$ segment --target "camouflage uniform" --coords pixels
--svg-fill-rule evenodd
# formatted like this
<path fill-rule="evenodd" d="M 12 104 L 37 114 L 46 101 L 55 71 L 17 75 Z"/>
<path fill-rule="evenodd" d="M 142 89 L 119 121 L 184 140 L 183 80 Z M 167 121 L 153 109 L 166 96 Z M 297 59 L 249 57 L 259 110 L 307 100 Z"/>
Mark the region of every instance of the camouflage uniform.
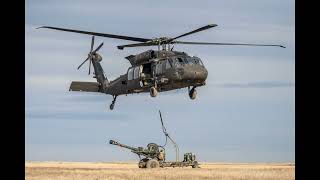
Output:
<path fill-rule="evenodd" d="M 164 150 L 160 150 L 160 152 L 158 158 L 160 161 L 164 161 L 165 159 L 165 154 Z"/>

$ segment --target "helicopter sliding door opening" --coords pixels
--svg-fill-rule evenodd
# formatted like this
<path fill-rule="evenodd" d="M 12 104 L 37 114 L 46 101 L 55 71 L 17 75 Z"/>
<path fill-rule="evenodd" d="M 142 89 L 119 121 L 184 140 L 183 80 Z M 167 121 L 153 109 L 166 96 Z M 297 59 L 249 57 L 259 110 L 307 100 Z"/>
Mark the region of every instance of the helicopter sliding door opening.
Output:
<path fill-rule="evenodd" d="M 142 67 L 141 79 L 143 87 L 144 86 L 151 86 L 152 84 L 152 74 L 151 63 L 145 63 L 147 64 L 143 64 Z"/>

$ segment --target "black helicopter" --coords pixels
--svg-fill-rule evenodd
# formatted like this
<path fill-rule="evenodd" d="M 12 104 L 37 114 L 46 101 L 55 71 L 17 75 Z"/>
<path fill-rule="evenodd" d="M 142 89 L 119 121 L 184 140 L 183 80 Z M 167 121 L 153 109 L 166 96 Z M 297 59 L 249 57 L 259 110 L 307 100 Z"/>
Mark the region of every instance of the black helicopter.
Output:
<path fill-rule="evenodd" d="M 85 62 L 89 60 L 89 73 L 90 75 L 91 62 L 94 69 L 94 76 L 97 80 L 97 82 L 72 82 L 69 90 L 72 91 L 98 92 L 113 95 L 113 100 L 110 106 L 110 110 L 114 109 L 117 96 L 144 92 L 150 92 L 151 97 L 156 97 L 159 92 L 168 91 L 188 87 L 189 97 L 195 100 L 197 93 L 195 88 L 205 85 L 205 81 L 207 77 L 208 73 L 200 58 L 195 56 L 189 56 L 186 52 L 173 51 L 173 47 L 169 45 L 178 44 L 205 45 L 232 45 L 255 46 L 272 46 L 286 48 L 280 45 L 262 44 L 225 43 L 194 42 L 178 41 L 176 39 L 195 33 L 217 26 L 216 24 L 210 24 L 184 34 L 183 34 L 173 38 L 163 37 L 151 39 L 118 35 L 85 31 L 46 26 L 38 27 L 84 34 L 92 35 L 91 48 L 87 58 L 78 68 L 79 69 Z M 136 55 L 127 56 L 126 59 L 130 62 L 132 66 L 128 68 L 127 73 L 122 75 L 114 80 L 110 82 L 105 75 L 100 63 L 103 58 L 96 52 L 103 46 L 102 42 L 94 51 L 93 49 L 95 36 L 119 39 L 140 42 L 138 43 L 116 46 L 121 50 L 130 47 L 157 46 L 159 50 L 149 50 Z"/>

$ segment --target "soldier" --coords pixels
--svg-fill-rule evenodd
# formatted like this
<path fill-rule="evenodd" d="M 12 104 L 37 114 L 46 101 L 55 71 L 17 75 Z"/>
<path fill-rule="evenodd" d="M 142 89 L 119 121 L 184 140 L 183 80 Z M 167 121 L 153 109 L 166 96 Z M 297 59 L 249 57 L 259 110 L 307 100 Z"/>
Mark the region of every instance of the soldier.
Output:
<path fill-rule="evenodd" d="M 164 161 L 165 159 L 165 154 L 164 150 L 161 149 L 158 157 L 159 161 Z"/>

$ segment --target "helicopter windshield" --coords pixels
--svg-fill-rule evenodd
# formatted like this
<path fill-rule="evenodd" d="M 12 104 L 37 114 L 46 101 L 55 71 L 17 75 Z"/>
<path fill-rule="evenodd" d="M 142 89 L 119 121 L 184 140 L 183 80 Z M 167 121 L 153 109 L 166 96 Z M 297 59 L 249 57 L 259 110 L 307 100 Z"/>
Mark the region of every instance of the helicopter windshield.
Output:
<path fill-rule="evenodd" d="M 186 64 L 193 65 L 199 65 L 203 66 L 203 64 L 200 58 L 196 57 L 175 57 L 177 58 L 173 58 L 169 60 L 171 62 L 172 66 L 176 67 L 180 67 L 186 65 Z"/>
<path fill-rule="evenodd" d="M 196 63 L 202 65 L 203 67 L 203 64 L 200 58 L 194 56 L 192 57 Z"/>
<path fill-rule="evenodd" d="M 203 66 L 203 64 L 201 60 L 199 59 L 201 58 L 195 57 L 187 57 L 186 56 L 185 61 L 187 64 L 195 65 L 193 64 L 198 64 Z"/>

